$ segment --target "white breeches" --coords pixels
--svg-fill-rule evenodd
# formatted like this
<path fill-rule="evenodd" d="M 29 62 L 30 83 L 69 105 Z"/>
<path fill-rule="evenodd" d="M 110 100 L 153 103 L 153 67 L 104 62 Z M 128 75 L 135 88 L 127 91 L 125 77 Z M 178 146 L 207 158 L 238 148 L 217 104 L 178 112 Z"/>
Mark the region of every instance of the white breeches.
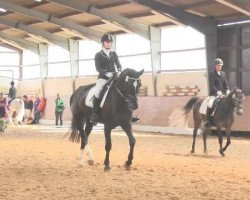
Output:
<path fill-rule="evenodd" d="M 110 81 L 108 80 L 102 79 L 98 79 L 95 86 L 94 91 L 95 91 L 94 94 L 96 98 L 99 98 L 100 94 L 100 93 L 103 89 L 104 85 L 108 83 Z"/>

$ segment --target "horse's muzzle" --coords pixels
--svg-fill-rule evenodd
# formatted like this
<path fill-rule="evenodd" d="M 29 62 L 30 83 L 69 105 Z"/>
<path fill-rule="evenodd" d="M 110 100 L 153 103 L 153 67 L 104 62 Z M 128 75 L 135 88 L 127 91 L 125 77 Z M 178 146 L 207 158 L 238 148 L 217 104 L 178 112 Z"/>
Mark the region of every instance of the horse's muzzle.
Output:
<path fill-rule="evenodd" d="M 129 110 L 136 110 L 138 108 L 138 104 L 135 102 L 130 101 L 129 100 L 128 105 Z"/>
<path fill-rule="evenodd" d="M 237 111 L 236 109 L 236 113 L 239 115 L 242 115 L 243 113 L 243 109 L 239 109 Z"/>

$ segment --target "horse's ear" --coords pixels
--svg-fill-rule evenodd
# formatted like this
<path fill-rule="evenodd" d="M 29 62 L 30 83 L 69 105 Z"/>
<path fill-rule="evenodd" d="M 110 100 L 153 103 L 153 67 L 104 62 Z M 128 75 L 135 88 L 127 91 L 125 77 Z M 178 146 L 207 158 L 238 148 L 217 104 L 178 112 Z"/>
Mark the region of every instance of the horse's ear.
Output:
<path fill-rule="evenodd" d="M 138 75 L 139 76 L 140 76 L 144 73 L 144 69 L 143 69 L 137 73 Z"/>

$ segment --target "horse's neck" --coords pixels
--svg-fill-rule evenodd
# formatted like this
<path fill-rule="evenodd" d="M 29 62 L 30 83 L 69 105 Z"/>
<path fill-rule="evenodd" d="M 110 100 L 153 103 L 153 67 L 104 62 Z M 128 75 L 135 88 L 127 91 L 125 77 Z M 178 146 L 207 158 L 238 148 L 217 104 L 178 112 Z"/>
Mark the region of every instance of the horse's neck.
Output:
<path fill-rule="evenodd" d="M 232 95 L 227 96 L 225 99 L 222 99 L 221 106 L 222 108 L 223 106 L 224 112 L 229 112 L 227 113 L 234 112 L 234 106 L 232 100 Z"/>
<path fill-rule="evenodd" d="M 110 103 L 110 109 L 114 112 L 116 113 L 121 112 L 127 111 L 129 109 L 126 109 L 127 107 L 126 103 L 124 99 L 121 95 L 117 90 L 115 85 L 113 85 L 112 89 L 111 87 L 110 96 L 110 100 L 109 105 Z"/>

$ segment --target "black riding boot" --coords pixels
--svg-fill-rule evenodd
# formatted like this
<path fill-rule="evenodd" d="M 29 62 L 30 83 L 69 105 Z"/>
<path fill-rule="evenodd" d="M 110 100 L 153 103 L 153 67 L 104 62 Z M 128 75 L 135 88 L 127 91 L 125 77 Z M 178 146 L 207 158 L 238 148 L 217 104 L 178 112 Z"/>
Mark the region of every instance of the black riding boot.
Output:
<path fill-rule="evenodd" d="M 93 112 L 91 116 L 90 121 L 93 125 L 96 125 L 98 120 L 97 112 L 100 104 L 100 101 L 98 97 L 97 99 L 94 95 L 92 102 L 93 100 Z"/>
<path fill-rule="evenodd" d="M 212 113 L 212 109 L 211 108 L 207 108 L 206 116 L 206 120 L 204 124 L 205 127 L 210 127 L 210 117 Z"/>

